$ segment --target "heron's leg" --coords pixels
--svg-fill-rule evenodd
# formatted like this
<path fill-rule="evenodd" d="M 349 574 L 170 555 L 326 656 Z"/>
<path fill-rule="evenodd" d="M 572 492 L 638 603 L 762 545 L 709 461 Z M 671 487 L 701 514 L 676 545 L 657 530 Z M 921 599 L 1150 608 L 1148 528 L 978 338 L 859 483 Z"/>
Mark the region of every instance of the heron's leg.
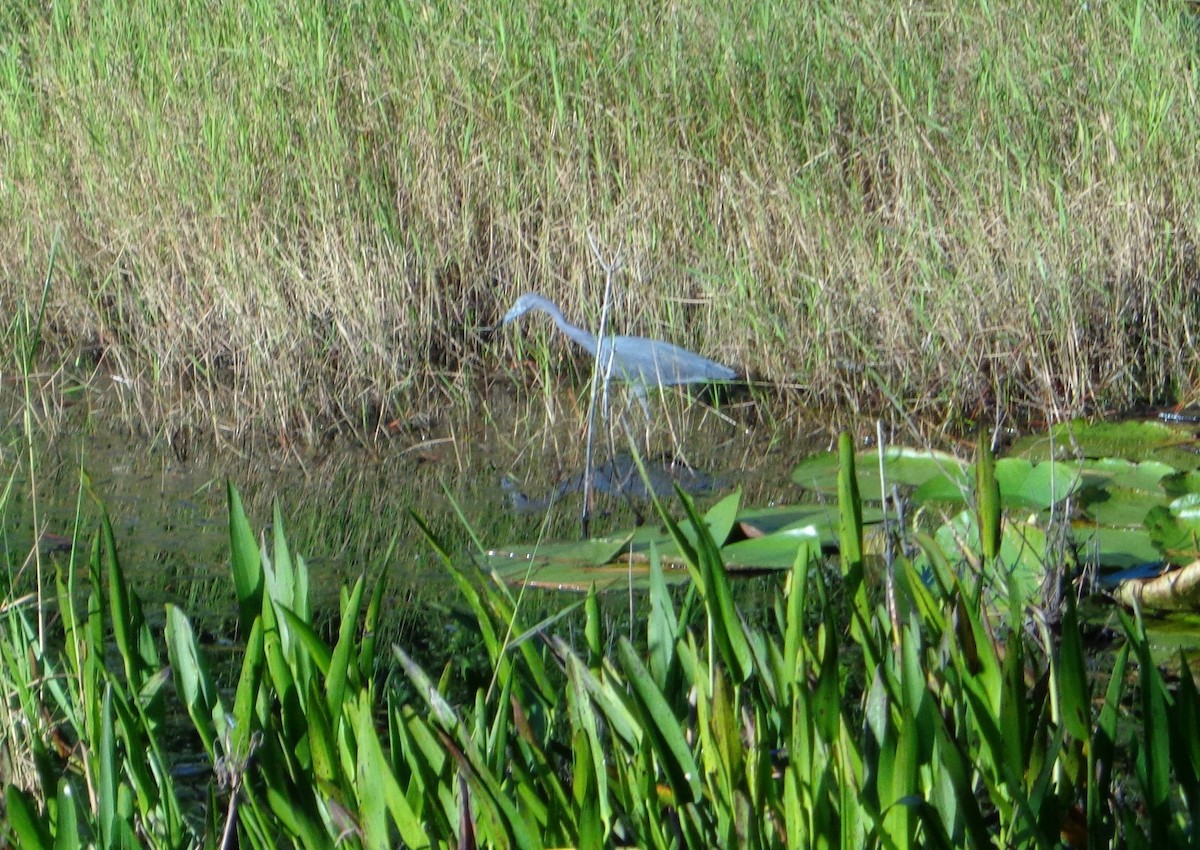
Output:
<path fill-rule="evenodd" d="M 641 527 L 645 522 L 645 516 L 633 496 L 627 480 L 631 475 L 628 469 L 623 475 L 617 466 L 617 454 L 615 448 L 612 428 L 609 428 L 609 464 L 613 479 L 619 481 L 620 492 L 634 515 L 636 525 Z M 620 414 L 619 421 L 631 449 L 633 449 L 632 431 L 628 419 L 629 401 L 626 396 Z M 631 459 L 629 470 L 635 469 L 635 465 Z"/>
<path fill-rule="evenodd" d="M 648 401 L 647 390 L 645 385 L 640 383 L 631 384 L 633 394 L 640 403 L 648 422 L 650 418 L 650 409 Z"/>

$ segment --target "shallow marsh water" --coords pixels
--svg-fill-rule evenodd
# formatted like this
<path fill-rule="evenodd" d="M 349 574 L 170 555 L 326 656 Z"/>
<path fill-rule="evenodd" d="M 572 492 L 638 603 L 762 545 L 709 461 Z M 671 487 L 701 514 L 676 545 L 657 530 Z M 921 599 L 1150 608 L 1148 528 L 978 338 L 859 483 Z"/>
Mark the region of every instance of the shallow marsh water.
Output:
<path fill-rule="evenodd" d="M 76 563 L 82 577 L 103 507 L 112 521 L 123 568 L 155 620 L 169 601 L 217 638 L 231 634 L 235 607 L 229 564 L 226 481 L 238 487 L 254 528 L 268 529 L 277 501 L 293 553 L 306 557 L 317 609 L 336 613 L 338 591 L 361 575 L 388 578 L 388 630 L 420 642 L 445 643 L 429 629 L 458 604 L 458 593 L 410 514 L 417 513 L 460 564 L 478 560 L 478 549 L 580 537 L 582 498 L 575 486 L 584 462 L 583 419 L 577 408 L 556 408 L 494 392 L 471 420 L 392 430 L 367 447 L 349 440 L 334 440 L 320 452 L 273 444 L 246 451 L 234 447 L 146 438 L 117 423 L 100 397 L 34 427 L 33 480 L 18 400 L 6 397 L 0 457 L 12 481 L 0 521 L 0 550 L 13 573 L 34 574 L 34 524 L 40 530 L 43 576 L 69 563 L 71 532 L 80 516 Z M 701 508 L 740 487 L 743 505 L 761 507 L 798 501 L 801 492 L 790 482 L 791 469 L 805 456 L 829 446 L 831 431 L 818 426 L 786 433 L 760 426 L 749 402 L 717 409 L 679 397 L 647 431 L 644 419 L 632 419 L 633 440 L 653 463 L 682 459 L 717 484 L 695 498 Z M 658 524 L 651 508 L 644 502 L 599 493 L 589 529 L 594 536 L 633 525 L 637 507 L 648 522 Z M 1164 658 L 1196 646 L 1200 629 L 1164 620 L 1149 625 Z M 597 441 L 597 458 L 629 451 L 623 433 L 609 446 L 604 435 Z M 1090 620 L 1111 624 L 1115 619 L 1111 603 L 1090 608 Z M 561 596 L 538 592 L 547 613 L 562 606 Z M 633 601 L 614 591 L 608 600 L 617 613 Z M 430 655 L 444 657 L 444 647 L 430 646 Z M 743 586 L 739 591 L 754 597 L 757 589 Z"/>
<path fill-rule="evenodd" d="M 122 565 L 151 612 L 170 601 L 219 634 L 232 618 L 234 597 L 229 575 L 226 481 L 238 487 L 254 527 L 266 528 L 277 500 L 292 549 L 308 561 L 316 604 L 336 611 L 337 590 L 360 575 L 386 574 L 397 620 L 455 601 L 456 593 L 409 513 L 417 512 L 456 557 L 470 559 L 476 550 L 472 533 L 485 547 L 580 535 L 581 495 L 570 490 L 584 463 L 582 418 L 571 413 L 521 405 L 503 394 L 487 399 L 486 413 L 471 421 L 397 430 L 367 448 L 345 439 L 314 453 L 277 446 L 248 451 L 139 436 L 107 416 L 102 400 L 62 414 L 54 424 L 37 430 L 32 452 L 35 475 L 29 476 L 31 450 L 23 438 L 18 401 L 9 399 L 2 449 L 5 468 L 15 477 L 3 518 L 2 550 L 13 569 L 32 569 L 35 518 L 42 542 L 43 567 L 67 563 L 77 512 L 81 520 L 77 560 L 82 570 L 103 508 L 112 521 Z M 803 454 L 827 446 L 827 434 L 780 437 L 745 423 L 746 409 L 721 411 L 679 398 L 664 422 L 633 421 L 634 438 L 652 459 L 682 459 L 718 481 L 711 493 L 696 495 L 701 507 L 739 487 L 747 504 L 763 505 L 796 498 L 787 474 Z M 600 494 L 591 521 L 592 534 L 631 524 L 634 515 L 628 499 Z M 512 494 L 501 485 L 507 475 L 531 501 L 553 496 L 546 510 L 513 510 Z M 601 437 L 595 451 L 600 459 L 609 455 L 608 441 Z M 612 443 L 618 454 L 629 447 L 623 434 Z M 642 512 L 653 522 L 652 510 L 642 501 Z"/>

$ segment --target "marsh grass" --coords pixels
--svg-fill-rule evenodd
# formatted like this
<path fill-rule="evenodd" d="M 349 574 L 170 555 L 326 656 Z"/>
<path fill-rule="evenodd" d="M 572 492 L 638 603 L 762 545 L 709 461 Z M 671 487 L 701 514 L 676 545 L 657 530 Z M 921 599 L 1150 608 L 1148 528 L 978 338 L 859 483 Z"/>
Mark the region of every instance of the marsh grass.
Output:
<path fill-rule="evenodd" d="M 537 288 L 594 326 L 602 278 L 588 249 L 589 234 L 627 260 L 612 310 L 617 330 L 670 339 L 742 369 L 787 403 L 906 413 L 960 426 L 994 405 L 1022 414 L 1195 398 L 1197 101 L 1194 14 L 1186 3 L 895 4 L 876 2 L 789 4 L 648 6 L 604 0 L 495 7 L 480 3 L 191 6 L 165 12 L 149 4 L 17 2 L 0 12 L 0 134 L 5 140 L 0 227 L 0 305 L 8 312 L 34 298 L 56 229 L 64 238 L 44 329 L 47 355 L 85 375 L 94 367 L 121 381 L 129 416 L 168 434 L 192 426 L 234 436 L 253 426 L 284 439 L 313 439 L 330 426 L 369 437 L 393 418 L 469 404 L 479 380 L 512 361 L 518 343 L 478 338 L 520 291 Z M 559 341 L 536 337 L 545 393 L 558 381 Z"/>

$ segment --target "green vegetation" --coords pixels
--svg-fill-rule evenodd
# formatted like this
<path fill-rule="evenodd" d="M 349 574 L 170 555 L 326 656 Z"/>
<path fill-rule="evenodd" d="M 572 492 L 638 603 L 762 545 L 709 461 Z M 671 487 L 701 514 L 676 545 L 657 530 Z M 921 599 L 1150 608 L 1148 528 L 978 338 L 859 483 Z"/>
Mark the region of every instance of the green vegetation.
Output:
<path fill-rule="evenodd" d="M 876 506 L 858 510 L 850 524 L 829 505 L 891 502 L 914 516 L 913 530 L 930 534 L 956 572 L 984 560 L 991 565 L 1017 608 L 1045 603 L 1043 591 L 1063 561 L 1081 567 L 1089 578 L 1076 586 L 1081 594 L 1102 587 L 1129 606 L 1134 596 L 1143 611 L 1200 611 L 1200 440 L 1194 430 L 1155 421 L 1128 421 L 1116 423 L 1064 422 L 1041 435 L 1018 439 L 998 461 L 985 433 L 979 436 L 975 465 L 945 452 L 893 446 L 856 453 L 845 434 L 838 452 L 813 453 L 792 470 L 792 480 L 805 492 L 782 503 L 763 508 L 744 505 L 740 491 L 724 497 L 708 509 L 702 518 L 728 572 L 741 574 L 791 569 L 798 545 L 817 545 L 827 554 L 838 553 L 845 565 L 886 560 L 886 513 Z M 646 588 L 653 554 L 662 562 L 668 583 L 690 583 L 686 556 L 667 529 L 642 524 L 589 540 L 540 538 L 533 544 L 500 545 L 488 551 L 484 565 L 510 583 L 564 589 Z M 930 569 L 927 556 L 916 554 L 911 561 L 920 572 Z M 858 472 L 851 479 L 841 473 L 852 462 Z M 860 534 L 865 527 L 871 533 L 866 550 Z M 991 516 L 990 525 L 979 525 L 979 514 Z M 1004 509 L 1014 514 L 1006 523 L 999 522 Z M 988 503 L 988 511 L 977 510 L 974 500 Z"/>
<path fill-rule="evenodd" d="M 1187 2 L 932 3 L 900 8 L 886 2 L 714 4 L 667 6 L 599 0 L 497 7 L 483 2 L 182 4 L 16 2 L 0 10 L 0 138 L 4 139 L 0 237 L 0 311 L 35 302 L 56 231 L 63 235 L 58 274 L 44 313 L 47 350 L 75 381 L 95 364 L 121 382 L 127 415 L 166 433 L 193 426 L 227 437 L 255 429 L 310 440 L 331 424 L 365 434 L 394 417 L 473 397 L 477 378 L 514 361 L 510 339 L 486 346 L 475 334 L 525 289 L 538 289 L 568 307 L 570 318 L 594 326 L 601 274 L 587 237 L 624 262 L 613 316 L 620 330 L 670 339 L 747 371 L 774 396 L 957 423 L 997 406 L 1017 413 L 1193 398 L 1195 379 L 1198 121 L 1195 12 Z M 565 351 L 549 331 L 536 338 L 547 404 L 557 382 L 545 378 Z"/>
<path fill-rule="evenodd" d="M 107 522 L 98 531 L 85 584 L 68 563 L 58 570 L 54 634 L 41 636 L 32 621 L 39 598 L 13 598 L 0 615 L 0 650 L 9 710 L 0 731 L 5 759 L 6 837 L 20 847 L 217 846 L 235 829 L 240 847 L 327 846 L 337 837 L 351 847 L 552 846 L 942 847 L 1157 846 L 1187 840 L 1200 796 L 1194 722 L 1200 699 L 1186 663 L 1170 687 L 1152 661 L 1140 617 L 1122 617 L 1123 639 L 1106 678 L 1089 661 L 1070 593 L 1059 611 L 1034 611 L 995 602 L 991 562 L 955 572 L 934 540 L 917 538 L 931 568 L 927 581 L 898 553 L 878 587 L 856 559 L 836 574 L 817 568 L 810 545 L 800 545 L 764 627 L 750 626 L 736 608 L 716 543 L 686 498 L 684 525 L 659 512 L 687 563 L 692 586 L 681 598 L 668 592 L 657 557 L 634 639 L 611 630 L 593 593 L 580 603 L 585 627 L 572 641 L 561 615 L 531 625 L 504 584 L 446 558 L 492 676 L 461 699 L 453 662 L 431 675 L 399 645 L 386 652 L 375 639 L 386 590 L 356 582 L 342 591 L 339 620 L 327 639 L 313 624 L 305 562 L 289 551 L 279 514 L 261 549 L 233 488 L 229 488 L 231 564 L 245 649 L 239 668 L 224 687 L 184 612 L 168 607 L 160 634 L 125 581 Z M 211 768 L 192 804 L 173 768 L 165 736 L 182 715 Z M 848 552 L 862 549 L 849 440 L 843 442 L 841 535 Z M 980 527 L 996 526 L 999 499 L 977 499 Z"/>

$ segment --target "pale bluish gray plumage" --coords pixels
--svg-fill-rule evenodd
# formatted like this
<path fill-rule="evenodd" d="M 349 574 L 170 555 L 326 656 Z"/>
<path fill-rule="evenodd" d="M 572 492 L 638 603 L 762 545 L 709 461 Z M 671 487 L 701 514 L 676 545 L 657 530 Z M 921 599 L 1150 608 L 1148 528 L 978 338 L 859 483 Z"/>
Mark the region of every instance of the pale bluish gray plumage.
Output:
<path fill-rule="evenodd" d="M 737 376 L 733 369 L 672 344 L 643 337 L 625 336 L 606 337 L 598 347 L 595 335 L 567 321 L 554 303 L 539 294 L 529 292 L 519 297 L 502 319 L 501 324 L 507 324 L 532 310 L 541 310 L 549 315 L 562 333 L 598 359 L 602 369 L 607 368 L 611 352 L 612 377 L 626 381 L 642 391 L 647 387 L 731 380 Z"/>

